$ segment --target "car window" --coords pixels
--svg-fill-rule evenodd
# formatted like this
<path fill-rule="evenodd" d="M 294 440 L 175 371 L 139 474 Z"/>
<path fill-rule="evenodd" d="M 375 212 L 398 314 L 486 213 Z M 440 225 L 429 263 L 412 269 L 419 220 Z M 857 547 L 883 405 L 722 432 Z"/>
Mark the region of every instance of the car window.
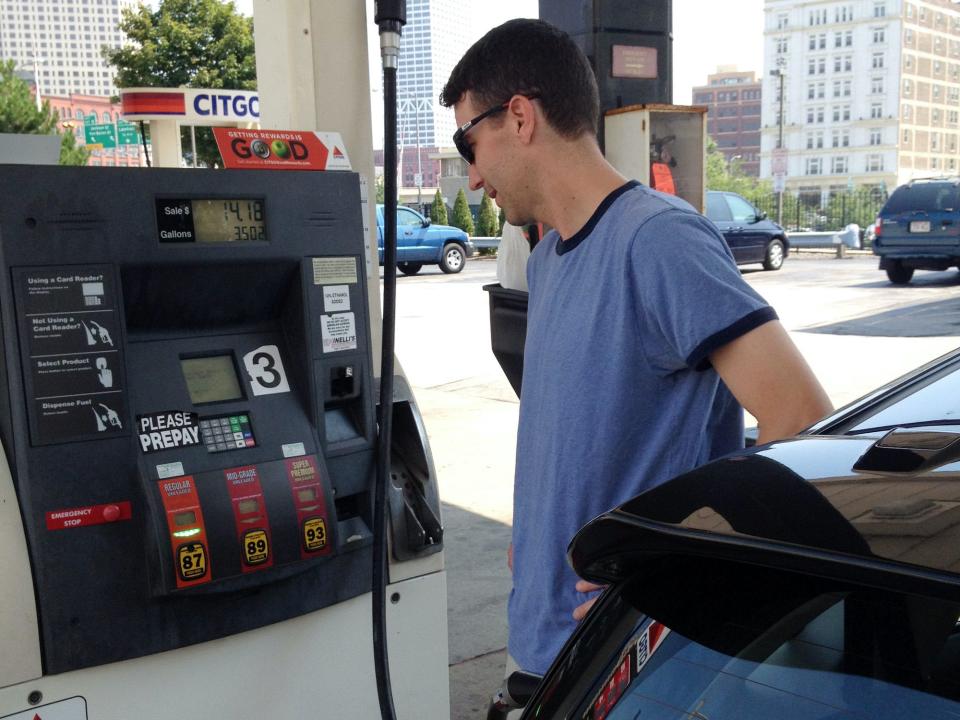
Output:
<path fill-rule="evenodd" d="M 729 194 L 724 196 L 730 208 L 734 222 L 752 223 L 756 221 L 757 215 L 755 208 L 739 196 Z"/>
<path fill-rule="evenodd" d="M 910 211 L 951 211 L 960 208 L 960 197 L 957 186 L 952 183 L 917 183 L 919 184 L 901 186 L 891 195 L 880 214 L 892 214 Z"/>
<path fill-rule="evenodd" d="M 955 362 L 950 364 L 932 378 L 917 384 L 896 395 L 890 402 L 881 405 L 867 416 L 859 416 L 855 426 L 842 430 L 849 433 L 860 433 L 875 429 L 903 426 L 932 421 L 960 421 L 960 364 Z"/>
<path fill-rule="evenodd" d="M 568 717 L 596 720 L 707 718 L 711 720 L 737 720 L 746 717 L 798 720 L 898 717 L 955 718 L 960 709 L 960 639 L 958 603 L 834 583 L 770 569 L 677 558 L 677 563 L 653 565 L 655 577 L 636 578 L 613 590 L 577 638 L 567 647 L 528 711 L 530 717 Z"/>
<path fill-rule="evenodd" d="M 414 226 L 419 227 L 422 223 L 420 217 L 410 210 L 403 208 L 399 208 L 397 211 L 397 222 L 398 226 Z"/>
<path fill-rule="evenodd" d="M 724 199 L 722 194 L 716 193 L 707 193 L 707 217 L 714 222 L 731 221 L 731 216 L 730 211 Z"/>

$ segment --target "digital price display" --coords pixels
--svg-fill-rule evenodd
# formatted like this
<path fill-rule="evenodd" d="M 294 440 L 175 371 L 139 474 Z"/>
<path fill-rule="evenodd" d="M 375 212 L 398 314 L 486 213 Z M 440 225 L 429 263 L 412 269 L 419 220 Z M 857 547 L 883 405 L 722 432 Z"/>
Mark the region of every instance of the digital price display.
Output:
<path fill-rule="evenodd" d="M 159 241 L 163 243 L 208 243 L 263 242 L 267 240 L 263 200 L 250 198 L 186 199 L 156 199 Z"/>

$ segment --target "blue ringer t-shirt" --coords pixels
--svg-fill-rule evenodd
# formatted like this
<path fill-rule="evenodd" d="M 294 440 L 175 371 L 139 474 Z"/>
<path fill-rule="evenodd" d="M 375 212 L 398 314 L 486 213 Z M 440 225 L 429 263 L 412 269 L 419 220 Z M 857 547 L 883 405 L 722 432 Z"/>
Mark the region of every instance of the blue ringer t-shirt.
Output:
<path fill-rule="evenodd" d="M 529 301 L 516 462 L 513 527 L 514 565 L 509 610 L 509 652 L 523 669 L 543 674 L 577 624 L 570 617 L 574 608 L 589 597 L 573 590 L 577 578 L 566 562 L 566 547 L 581 525 L 645 490 L 743 445 L 743 412 L 708 361 L 711 353 L 734 339 L 777 317 L 772 308 L 743 280 L 724 241 L 712 223 L 682 200 L 631 181 L 608 196 L 582 230 L 564 242 L 554 230 L 537 245 L 528 262 Z"/>

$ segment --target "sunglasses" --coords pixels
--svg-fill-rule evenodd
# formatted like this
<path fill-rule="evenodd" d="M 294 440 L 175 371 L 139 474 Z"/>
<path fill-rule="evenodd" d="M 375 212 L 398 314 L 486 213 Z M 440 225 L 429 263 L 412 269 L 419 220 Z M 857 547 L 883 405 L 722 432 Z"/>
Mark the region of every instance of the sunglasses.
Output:
<path fill-rule="evenodd" d="M 453 141 L 457 150 L 465 161 L 470 165 L 474 164 L 475 158 L 473 151 L 465 137 L 467 132 L 478 123 L 484 119 L 499 112 L 504 111 L 509 105 L 509 100 L 487 110 L 464 124 L 457 129 L 453 136 Z M 524 96 L 531 100 L 540 98 L 538 94 L 533 94 Z"/>

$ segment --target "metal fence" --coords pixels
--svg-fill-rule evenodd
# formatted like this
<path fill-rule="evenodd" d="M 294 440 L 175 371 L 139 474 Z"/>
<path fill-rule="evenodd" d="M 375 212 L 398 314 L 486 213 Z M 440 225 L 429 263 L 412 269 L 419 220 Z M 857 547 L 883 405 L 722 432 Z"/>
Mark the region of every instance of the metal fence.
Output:
<path fill-rule="evenodd" d="M 873 223 L 887 198 L 887 193 L 881 189 L 861 190 L 832 193 L 825 202 L 820 192 L 795 194 L 783 193 L 782 223 L 788 231 L 833 231 L 840 230 L 853 222 L 863 229 Z M 747 199 L 759 209 L 765 211 L 771 219 L 777 220 L 778 197 L 776 193 L 764 193 L 755 195 L 748 195 Z"/>

